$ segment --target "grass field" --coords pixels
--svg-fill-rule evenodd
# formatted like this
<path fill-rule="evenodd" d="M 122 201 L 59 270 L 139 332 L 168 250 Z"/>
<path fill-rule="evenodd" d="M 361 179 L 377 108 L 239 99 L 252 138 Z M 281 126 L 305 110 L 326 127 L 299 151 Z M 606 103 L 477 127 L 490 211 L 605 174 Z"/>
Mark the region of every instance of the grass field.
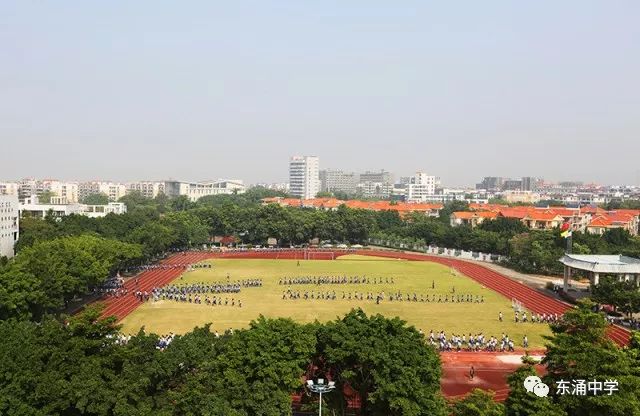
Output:
<path fill-rule="evenodd" d="M 464 334 L 483 332 L 487 336 L 500 337 L 503 331 L 520 345 L 524 333 L 528 336 L 530 347 L 543 347 L 542 335 L 551 333 L 546 324 L 514 323 L 510 300 L 482 286 L 471 279 L 459 274 L 455 275 L 447 266 L 428 262 L 417 262 L 350 255 L 334 261 L 310 260 L 300 261 L 299 267 L 296 260 L 220 259 L 206 261 L 214 264 L 213 268 L 190 271 L 172 283 L 177 285 L 201 282 L 226 281 L 228 273 L 231 281 L 252 278 L 263 278 L 263 287 L 243 288 L 241 293 L 222 297 L 241 299 L 243 307 L 219 306 L 164 300 L 145 303 L 122 321 L 124 333 L 136 333 L 143 325 L 146 331 L 160 334 L 187 332 L 206 323 L 212 323 L 212 329 L 222 332 L 226 329 L 245 327 L 261 314 L 268 317 L 288 317 L 303 322 L 332 320 L 355 307 L 360 307 L 369 314 L 379 313 L 391 317 L 398 316 L 424 332 L 444 330 L 449 335 L 453 333 Z M 280 277 L 317 276 L 343 276 L 393 277 L 396 284 L 312 285 L 292 285 L 291 290 L 307 291 L 336 291 L 337 300 L 282 300 L 282 293 L 287 287 L 278 284 Z M 366 300 L 366 292 L 397 292 L 421 295 L 450 295 L 454 286 L 456 294 L 484 295 L 484 303 L 435 303 L 384 301 L 380 304 Z M 364 292 L 365 300 L 341 300 L 342 292 Z M 500 310 L 504 315 L 504 322 L 497 321 Z"/>

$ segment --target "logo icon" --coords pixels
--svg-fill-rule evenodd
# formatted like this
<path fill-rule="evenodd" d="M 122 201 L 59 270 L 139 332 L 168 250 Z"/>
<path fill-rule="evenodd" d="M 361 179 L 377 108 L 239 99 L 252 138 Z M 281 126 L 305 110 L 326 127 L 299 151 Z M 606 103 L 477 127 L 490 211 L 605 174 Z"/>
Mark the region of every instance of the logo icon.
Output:
<path fill-rule="evenodd" d="M 549 391 L 549 387 L 544 383 L 542 381 L 538 376 L 528 376 L 524 381 L 524 386 L 527 392 L 533 392 L 536 396 L 541 397 L 547 397 Z"/>

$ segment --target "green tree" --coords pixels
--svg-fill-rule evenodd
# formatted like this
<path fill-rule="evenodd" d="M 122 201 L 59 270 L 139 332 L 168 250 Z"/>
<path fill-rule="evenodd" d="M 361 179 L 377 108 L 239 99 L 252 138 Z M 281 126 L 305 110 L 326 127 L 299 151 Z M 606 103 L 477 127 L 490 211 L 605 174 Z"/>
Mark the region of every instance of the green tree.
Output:
<path fill-rule="evenodd" d="M 109 196 L 103 193 L 94 193 L 88 195 L 83 198 L 81 202 L 84 204 L 91 205 L 105 205 L 109 203 Z"/>
<path fill-rule="evenodd" d="M 479 389 L 475 389 L 465 397 L 454 402 L 451 414 L 454 416 L 505 416 L 505 410 L 503 405 L 495 402 L 493 398 L 494 394 L 493 392 L 489 392 Z"/>
<path fill-rule="evenodd" d="M 169 199 L 169 205 L 173 211 L 187 211 L 195 205 L 191 201 L 188 196 L 184 195 L 180 195 Z"/>
<path fill-rule="evenodd" d="M 498 217 L 492 220 L 483 221 L 478 227 L 479 229 L 487 231 L 491 231 L 499 233 L 510 236 L 527 232 L 528 229 L 520 220 L 513 218 Z"/>
<path fill-rule="evenodd" d="M 505 403 L 506 411 L 506 416 L 567 416 L 566 412 L 561 408 L 553 403 L 551 397 L 543 398 L 539 397 L 524 388 L 524 381 L 529 376 L 537 376 L 535 369 L 530 365 L 524 365 L 508 376 L 508 383 L 510 391 L 509 395 Z"/>
<path fill-rule="evenodd" d="M 16 245 L 16 251 L 18 252 L 22 250 L 22 248 L 31 246 L 38 241 L 49 240 L 61 236 L 54 221 L 26 216 L 25 216 L 20 219 L 19 227 L 20 225 L 20 237 Z"/>
<path fill-rule="evenodd" d="M 55 192 L 49 191 L 42 191 L 38 196 L 38 201 L 42 204 L 47 204 L 51 203 L 51 198 L 56 196 Z"/>
<path fill-rule="evenodd" d="M 315 338 L 311 327 L 297 324 L 289 319 L 268 319 L 261 317 L 256 321 L 251 323 L 249 329 L 238 331 L 231 336 L 226 336 L 216 343 L 212 352 L 198 368 L 186 377 L 186 382 L 170 393 L 169 397 L 175 404 L 175 414 L 252 415 L 291 415 L 291 392 L 300 388 L 302 375 L 315 348 Z"/>
<path fill-rule="evenodd" d="M 618 380 L 620 390 L 611 395 L 606 394 L 579 396 L 569 394 L 555 395 L 554 401 L 570 415 L 579 415 L 592 416 L 605 414 L 609 416 L 640 415 L 640 371 L 632 355 L 616 346 L 606 335 L 607 324 L 603 315 L 592 311 L 593 304 L 589 302 L 581 302 L 578 308 L 567 311 L 562 322 L 551 326 L 553 335 L 548 338 L 547 353 L 542 362 L 547 366 L 548 373 L 543 379 L 553 392 L 554 388 L 560 380 L 568 381 L 577 380 L 597 381 Z"/>
<path fill-rule="evenodd" d="M 608 243 L 613 246 L 621 247 L 626 245 L 630 243 L 631 239 L 631 235 L 628 231 L 621 228 L 613 228 L 608 230 L 603 234 L 602 238 Z"/>
<path fill-rule="evenodd" d="M 346 411 L 346 398 L 341 393 L 347 385 L 357 391 L 361 399 L 361 414 L 386 416 L 403 415 L 446 415 L 446 407 L 440 394 L 440 362 L 437 352 L 424 342 L 424 338 L 412 327 L 407 327 L 405 322 L 397 318 L 390 319 L 379 315 L 368 317 L 361 309 L 353 310 L 343 318 L 318 327 L 318 344 L 315 362 L 321 375 L 330 374 L 336 382 L 337 390 L 327 397 L 328 406 L 341 414 Z"/>
<path fill-rule="evenodd" d="M 172 228 L 154 222 L 150 222 L 133 229 L 126 239 L 129 242 L 139 244 L 142 248 L 143 256 L 147 259 L 153 258 L 157 254 L 165 251 L 175 244 L 176 240 L 176 237 Z"/>
<path fill-rule="evenodd" d="M 88 235 L 73 237 L 65 237 L 36 243 L 32 246 L 24 249 L 9 265 L 0 271 L 0 319 L 6 319 L 13 316 L 38 318 L 48 312 L 56 312 L 65 306 L 67 302 L 77 295 L 86 293 L 91 288 L 101 283 L 116 271 L 142 255 L 140 246 Z"/>
<path fill-rule="evenodd" d="M 167 214 L 160 220 L 160 224 L 166 226 L 172 230 L 174 235 L 174 246 L 181 248 L 190 247 L 208 242 L 210 233 L 206 224 L 196 215 L 189 211 L 182 212 L 171 212 Z"/>
<path fill-rule="evenodd" d="M 617 310 L 624 312 L 630 317 L 634 313 L 640 312 L 640 291 L 636 283 L 632 281 L 619 281 L 613 277 L 603 277 L 598 284 L 592 287 L 592 299 L 598 303 L 612 305 Z"/>

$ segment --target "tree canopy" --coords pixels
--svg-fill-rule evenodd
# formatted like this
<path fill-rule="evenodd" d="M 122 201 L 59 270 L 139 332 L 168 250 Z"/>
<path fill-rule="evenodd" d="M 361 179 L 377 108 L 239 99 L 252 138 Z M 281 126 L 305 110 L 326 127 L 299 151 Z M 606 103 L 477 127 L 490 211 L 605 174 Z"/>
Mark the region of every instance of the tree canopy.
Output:
<path fill-rule="evenodd" d="M 102 283 L 118 269 L 141 257 L 142 253 L 140 246 L 88 235 L 56 238 L 52 240 L 37 242 L 21 251 L 19 255 L 0 270 L 0 319 L 6 319 L 10 317 L 29 317 L 37 319 L 46 313 L 59 311 L 75 296 L 87 293 L 89 289 Z"/>
<path fill-rule="evenodd" d="M 88 195 L 83 198 L 81 202 L 84 204 L 91 205 L 104 205 L 108 203 L 109 203 L 109 196 L 103 193 L 94 193 Z"/>

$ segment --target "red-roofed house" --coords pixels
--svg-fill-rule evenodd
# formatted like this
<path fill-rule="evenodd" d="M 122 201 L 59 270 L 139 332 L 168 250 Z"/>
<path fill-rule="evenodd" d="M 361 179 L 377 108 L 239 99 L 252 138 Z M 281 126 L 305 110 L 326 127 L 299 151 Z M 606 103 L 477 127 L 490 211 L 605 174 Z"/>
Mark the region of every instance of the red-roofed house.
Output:
<path fill-rule="evenodd" d="M 499 215 L 506 218 L 512 218 L 522 220 L 528 215 L 529 211 L 528 209 L 521 209 L 526 207 L 514 207 L 512 208 L 508 208 L 502 209 L 499 211 Z M 533 210 L 533 208 L 530 209 Z"/>
<path fill-rule="evenodd" d="M 525 225 L 531 229 L 547 230 L 552 229 L 558 227 L 564 223 L 564 218 L 552 211 L 541 211 L 535 210 L 526 214 L 526 215 L 522 220 Z"/>
<path fill-rule="evenodd" d="M 498 215 L 498 213 L 490 211 L 479 211 L 475 212 L 471 211 L 459 211 L 457 212 L 453 212 L 450 217 L 450 223 L 452 227 L 463 225 L 468 225 L 474 228 L 486 220 L 491 220 L 495 219 Z"/>
<path fill-rule="evenodd" d="M 627 230 L 632 235 L 638 235 L 639 216 L 635 216 L 631 213 L 611 211 L 598 215 L 593 218 L 587 227 L 587 233 L 602 235 L 607 230 L 615 228 L 621 228 Z"/>
<path fill-rule="evenodd" d="M 590 213 L 583 212 L 580 208 L 551 207 L 547 210 L 553 212 L 563 217 L 565 223 L 570 224 L 572 230 L 582 232 L 586 231 L 586 228 L 590 222 L 592 217 Z"/>

